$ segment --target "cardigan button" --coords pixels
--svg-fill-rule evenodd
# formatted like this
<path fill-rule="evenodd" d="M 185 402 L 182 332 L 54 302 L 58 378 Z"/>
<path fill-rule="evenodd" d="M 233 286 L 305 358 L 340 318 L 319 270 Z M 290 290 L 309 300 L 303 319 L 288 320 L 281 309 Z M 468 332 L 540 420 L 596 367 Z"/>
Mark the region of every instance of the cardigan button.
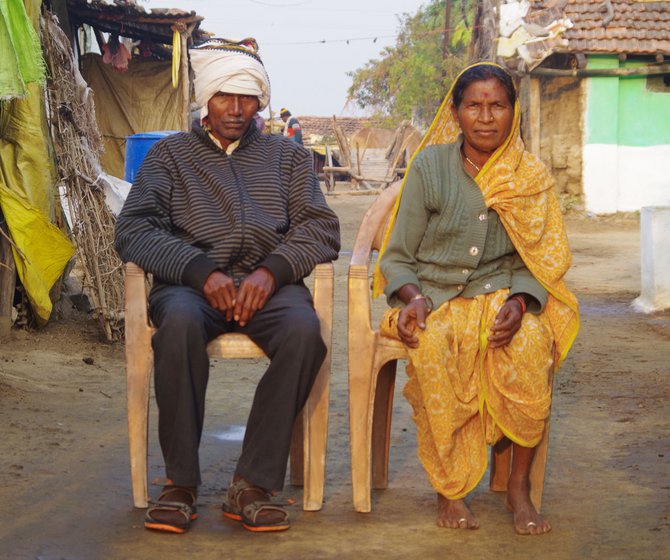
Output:
<path fill-rule="evenodd" d="M 462 270 L 462 274 L 466 275 L 469 274 L 469 269 L 465 268 L 463 269 Z"/>
<path fill-rule="evenodd" d="M 457 289 L 460 293 L 461 289 L 462 291 L 464 287 L 463 285 L 459 285 L 458 284 Z"/>
<path fill-rule="evenodd" d="M 474 246 L 469 249 L 469 253 L 471 256 L 475 256 L 478 254 L 479 250 L 476 246 Z"/>
<path fill-rule="evenodd" d="M 484 221 L 488 218 L 487 217 L 486 213 L 481 213 L 483 214 L 479 214 L 478 217 L 479 221 Z"/>
<path fill-rule="evenodd" d="M 489 289 L 491 288 L 491 284 L 489 283 L 485 284 L 484 287 L 485 289 Z"/>

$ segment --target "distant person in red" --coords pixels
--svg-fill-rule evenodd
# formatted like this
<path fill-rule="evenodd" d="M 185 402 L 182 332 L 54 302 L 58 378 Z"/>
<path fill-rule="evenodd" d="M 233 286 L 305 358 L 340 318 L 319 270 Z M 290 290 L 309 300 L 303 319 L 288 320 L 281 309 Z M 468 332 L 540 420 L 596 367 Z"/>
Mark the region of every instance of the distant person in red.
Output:
<path fill-rule="evenodd" d="M 285 125 L 283 133 L 284 136 L 301 145 L 303 144 L 301 127 L 297 118 L 293 116 L 289 110 L 283 107 L 280 111 L 280 116 Z"/>

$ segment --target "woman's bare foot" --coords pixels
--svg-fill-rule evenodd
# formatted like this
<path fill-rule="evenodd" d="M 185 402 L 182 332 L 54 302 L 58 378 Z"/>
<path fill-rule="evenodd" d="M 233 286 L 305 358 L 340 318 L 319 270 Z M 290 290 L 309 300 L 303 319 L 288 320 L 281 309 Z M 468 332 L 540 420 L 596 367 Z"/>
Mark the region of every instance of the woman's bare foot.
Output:
<path fill-rule="evenodd" d="M 517 534 L 524 535 L 540 535 L 551 531 L 551 525 L 537 512 L 530 499 L 529 485 L 527 480 L 515 481 L 511 478 L 509 479 L 507 493 L 507 506 L 514 515 L 514 524 Z"/>
<path fill-rule="evenodd" d="M 479 523 L 465 503 L 463 499 L 454 500 L 450 500 L 439 494 L 437 495 L 438 509 L 438 526 L 443 527 L 462 529 L 475 529 L 479 528 Z"/>

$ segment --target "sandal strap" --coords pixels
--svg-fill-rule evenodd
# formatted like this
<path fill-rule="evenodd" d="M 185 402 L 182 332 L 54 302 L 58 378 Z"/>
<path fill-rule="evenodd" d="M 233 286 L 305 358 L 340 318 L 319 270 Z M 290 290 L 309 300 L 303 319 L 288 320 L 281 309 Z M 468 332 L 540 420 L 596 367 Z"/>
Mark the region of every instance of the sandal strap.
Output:
<path fill-rule="evenodd" d="M 167 511 L 183 514 L 187 521 L 191 522 L 192 508 L 187 504 L 182 502 L 160 501 L 149 501 L 149 506 L 146 512 L 146 517 L 151 519 L 151 514 L 156 511 Z"/>
<path fill-rule="evenodd" d="M 262 488 L 254 485 L 243 479 L 240 479 L 231 483 L 228 490 L 228 503 L 230 508 L 234 508 L 235 512 L 256 524 L 257 515 L 263 511 L 278 511 L 284 514 L 286 522 L 289 518 L 289 513 L 283 508 L 289 505 L 289 504 L 270 501 L 271 494 Z M 259 499 L 248 504 L 243 508 L 240 507 L 240 497 L 247 491 L 262 492 L 266 495 L 266 500 Z"/>
<path fill-rule="evenodd" d="M 241 512 L 242 508 L 240 506 L 239 499 L 245 491 L 264 492 L 267 498 L 270 498 L 270 494 L 262 488 L 251 484 L 242 478 L 231 483 L 228 490 L 228 500 L 229 504 L 235 507 L 238 512 Z"/>
<path fill-rule="evenodd" d="M 191 498 L 191 505 L 184 502 L 175 502 L 178 503 L 183 503 L 188 506 L 192 508 L 196 504 L 197 500 L 197 496 L 195 492 L 190 488 L 181 486 L 169 485 L 170 486 L 165 486 L 157 498 L 157 502 L 168 503 L 172 501 L 164 499 L 176 492 L 185 493 Z"/>
<path fill-rule="evenodd" d="M 243 516 L 253 522 L 254 524 L 257 523 L 257 516 L 265 511 L 276 511 L 282 513 L 285 521 L 288 521 L 289 515 L 287 511 L 279 504 L 270 502 L 254 501 L 247 505 L 243 510 Z"/>

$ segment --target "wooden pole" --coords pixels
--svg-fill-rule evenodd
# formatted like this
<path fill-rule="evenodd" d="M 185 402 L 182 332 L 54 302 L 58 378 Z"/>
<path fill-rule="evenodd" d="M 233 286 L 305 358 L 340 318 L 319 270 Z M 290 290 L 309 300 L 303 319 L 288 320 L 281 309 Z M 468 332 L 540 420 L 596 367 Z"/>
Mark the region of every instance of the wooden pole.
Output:
<path fill-rule="evenodd" d="M 361 160 L 360 147 L 357 143 L 356 148 L 356 164 L 357 174 L 361 176 Z"/>
<path fill-rule="evenodd" d="M 326 180 L 327 189 L 329 192 L 335 188 L 335 174 L 331 171 L 326 173 L 327 182 Z M 326 171 L 326 167 L 333 168 L 333 160 L 331 148 L 329 145 L 326 145 L 326 165 L 323 170 Z"/>
<path fill-rule="evenodd" d="M 16 280 L 16 267 L 8 234 L 7 225 L 0 211 L 0 227 L 2 230 L 0 237 L 0 338 L 5 338 L 9 335 L 11 327 L 13 323 L 12 317 L 12 313 Z"/>
<path fill-rule="evenodd" d="M 182 130 L 189 131 L 191 127 L 190 106 L 190 85 L 188 63 L 188 34 L 185 32 L 180 32 L 181 50 L 181 58 L 180 62 L 181 72 L 182 114 Z"/>
<path fill-rule="evenodd" d="M 628 77 L 637 76 L 641 77 L 662 75 L 670 73 L 670 63 L 662 64 L 649 64 L 645 66 L 625 68 L 608 68 L 604 69 L 588 68 L 563 69 L 545 68 L 539 67 L 534 69 L 530 72 L 532 76 L 571 77 L 583 78 L 594 77 Z"/>
<path fill-rule="evenodd" d="M 539 157 L 540 157 L 541 136 L 541 102 L 540 79 L 531 76 L 529 86 L 529 103 L 528 112 L 530 131 L 530 152 Z"/>
<path fill-rule="evenodd" d="M 341 161 L 344 165 L 342 166 L 352 170 L 353 166 L 351 154 L 347 139 L 343 132 L 337 123 L 336 115 L 332 116 L 333 129 L 340 149 L 340 157 Z M 350 173 L 351 177 L 356 187 L 358 187 L 359 181 L 351 170 Z"/>

